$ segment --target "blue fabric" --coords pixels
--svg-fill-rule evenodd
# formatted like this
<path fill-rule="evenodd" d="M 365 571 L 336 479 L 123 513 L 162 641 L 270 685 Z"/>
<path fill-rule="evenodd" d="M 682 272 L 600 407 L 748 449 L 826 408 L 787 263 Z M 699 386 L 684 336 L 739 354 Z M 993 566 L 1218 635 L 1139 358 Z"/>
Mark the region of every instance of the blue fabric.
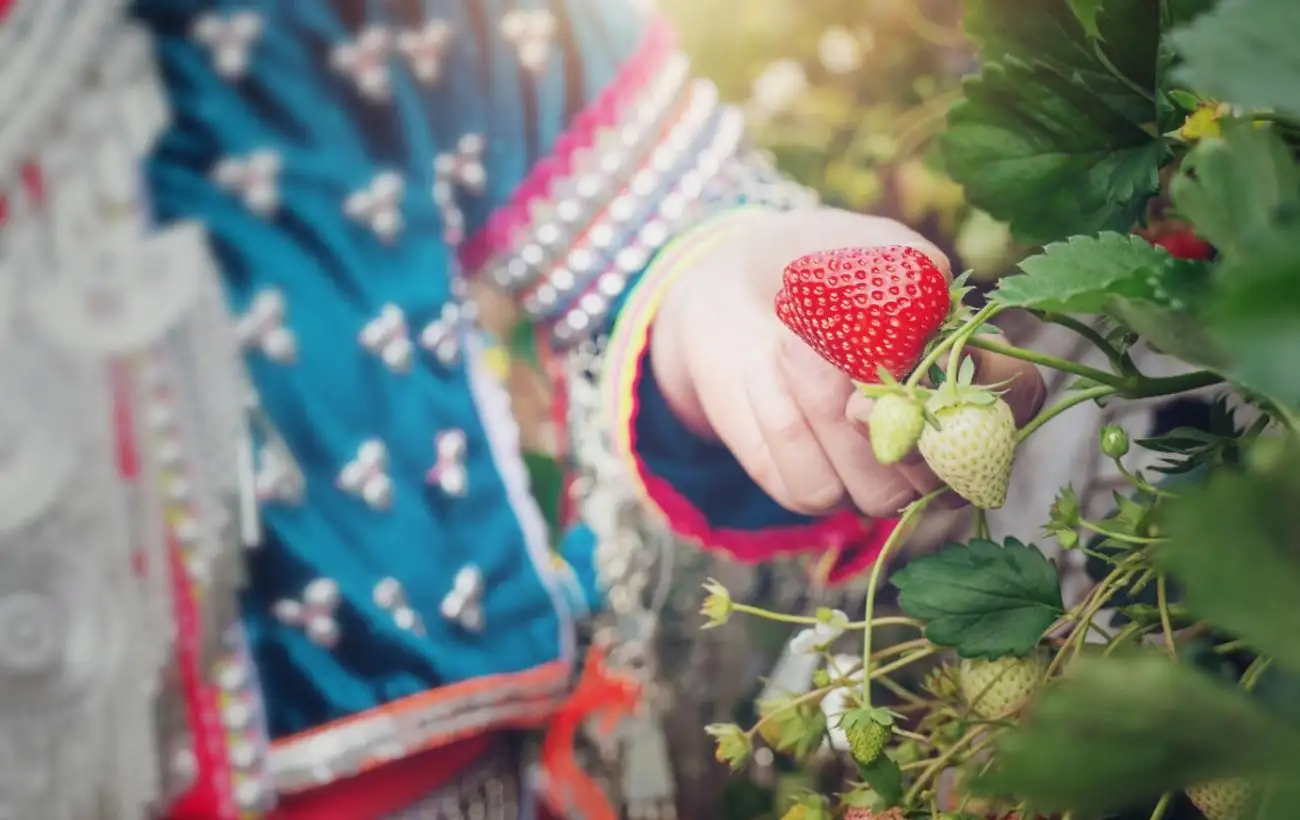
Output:
<path fill-rule="evenodd" d="M 644 355 L 637 395 L 638 413 L 634 423 L 638 454 L 651 474 L 665 480 L 693 506 L 701 512 L 712 528 L 747 531 L 815 524 L 817 519 L 789 511 L 776 502 L 751 479 L 731 452 L 720 442 L 705 440 L 685 426 L 668 405 L 654 376 L 651 355 L 648 349 Z"/>
<path fill-rule="evenodd" d="M 552 568 L 533 566 L 489 446 L 464 365 L 443 368 L 418 349 L 410 373 L 395 373 L 358 344 L 358 333 L 388 303 L 402 308 L 413 336 L 449 302 L 453 255 L 442 239 L 443 221 L 429 194 L 434 159 L 469 132 L 486 135 L 487 192 L 459 199 L 471 230 L 518 185 L 532 163 L 550 147 L 573 112 L 603 86 L 639 40 L 640 19 L 614 0 L 431 0 L 400 3 L 359 2 L 351 21 L 323 0 L 212 3 L 193 0 L 140 0 L 135 13 L 152 28 L 175 116 L 147 170 L 158 219 L 198 218 L 207 224 L 234 312 L 243 312 L 264 287 L 279 288 L 287 303 L 286 325 L 297 336 L 298 361 L 281 365 L 252 350 L 247 361 L 262 403 L 306 475 L 306 500 L 301 506 L 265 505 L 266 542 L 251 554 L 251 582 L 243 601 L 244 619 L 266 695 L 272 735 L 289 734 L 439 685 L 533 667 L 561 656 L 564 602 L 549 594 L 541 576 Z M 432 92 L 417 85 L 397 58 L 391 62 L 392 100 L 369 103 L 329 63 L 330 50 L 367 22 L 409 23 L 390 16 L 403 4 L 407 13 L 447 19 L 457 34 Z M 212 10 L 259 10 L 265 22 L 246 77 L 234 82 L 216 75 L 208 50 L 189 36 L 196 13 Z M 267 148 L 282 156 L 279 211 L 263 218 L 209 179 L 217 160 Z M 535 83 L 524 74 L 498 28 L 503 13 L 523 6 L 560 12 L 559 56 Z M 306 584 L 322 576 L 338 582 L 344 602 L 337 612 L 341 639 L 332 650 L 312 643 L 301 628 L 282 624 L 270 615 L 276 601 L 299 598 Z M 390 245 L 344 214 L 343 200 L 387 169 L 404 175 L 404 230 Z M 370 437 L 386 443 L 395 490 L 390 510 L 376 511 L 335 485 L 340 471 Z M 439 607 L 458 569 L 477 564 L 486 578 L 486 631 L 471 634 L 440 616 Z M 468 435 L 468 496 L 451 500 L 426 483 L 436 434 L 453 428 Z M 427 637 L 403 630 L 371 598 L 375 583 L 396 577 L 425 626 Z M 576 576 L 591 584 L 589 540 L 565 545 Z"/>

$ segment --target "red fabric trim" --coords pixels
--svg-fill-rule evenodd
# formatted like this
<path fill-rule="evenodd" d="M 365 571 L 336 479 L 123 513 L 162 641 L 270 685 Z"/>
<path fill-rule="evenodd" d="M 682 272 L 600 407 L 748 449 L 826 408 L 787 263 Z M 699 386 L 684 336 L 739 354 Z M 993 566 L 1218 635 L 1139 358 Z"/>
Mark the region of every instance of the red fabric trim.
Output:
<path fill-rule="evenodd" d="M 649 332 L 644 348 L 635 358 L 628 435 L 634 467 L 650 499 L 662 513 L 675 534 L 696 542 L 708 549 L 722 550 L 742 563 L 760 563 L 788 554 L 829 551 L 837 553 L 826 580 L 837 583 L 852 577 L 873 565 L 889 536 L 898 524 L 897 520 L 872 520 L 849 508 L 807 525 L 750 530 L 715 528 L 705 514 L 674 488 L 669 481 L 653 474 L 638 452 L 636 424 L 640 409 L 638 396 L 649 346 Z"/>
<path fill-rule="evenodd" d="M 489 749 L 494 738 L 484 735 L 466 739 L 453 745 L 431 750 L 393 762 L 355 777 L 335 782 L 323 787 L 282 799 L 279 807 L 272 815 L 273 820 L 378 820 L 412 806 L 451 782 Z"/>

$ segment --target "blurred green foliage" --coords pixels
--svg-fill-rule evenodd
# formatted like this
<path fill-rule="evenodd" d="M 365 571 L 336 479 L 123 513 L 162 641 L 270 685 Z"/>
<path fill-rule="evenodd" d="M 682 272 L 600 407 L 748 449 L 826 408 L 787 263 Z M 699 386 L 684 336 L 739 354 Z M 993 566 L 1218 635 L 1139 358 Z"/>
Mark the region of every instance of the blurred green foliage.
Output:
<path fill-rule="evenodd" d="M 950 107 L 959 97 L 960 78 L 974 68 L 973 51 L 961 29 L 961 2 L 957 0 L 660 0 L 661 9 L 674 21 L 697 73 L 715 80 L 725 97 L 745 107 L 755 139 L 773 153 L 783 170 L 819 191 L 827 204 L 897 218 L 917 228 L 955 258 L 959 268 L 973 268 L 980 278 L 993 277 L 1007 270 L 1019 257 L 1004 226 L 967 206 L 960 189 L 943 174 L 932 148 Z"/>

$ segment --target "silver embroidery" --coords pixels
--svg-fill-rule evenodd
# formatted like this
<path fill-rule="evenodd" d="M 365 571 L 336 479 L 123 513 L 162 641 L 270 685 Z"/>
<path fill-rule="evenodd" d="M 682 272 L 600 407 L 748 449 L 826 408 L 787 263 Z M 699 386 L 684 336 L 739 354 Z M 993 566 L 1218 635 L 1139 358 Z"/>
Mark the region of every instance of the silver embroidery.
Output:
<path fill-rule="evenodd" d="M 237 79 L 243 77 L 249 67 L 251 51 L 262 35 L 264 25 L 261 16 L 253 10 L 240 10 L 229 14 L 210 12 L 202 14 L 195 20 L 192 29 L 193 37 L 210 50 L 216 72 L 229 79 Z"/>
<path fill-rule="evenodd" d="M 364 326 L 359 336 L 359 341 L 364 348 L 373 354 L 378 355 L 389 369 L 395 372 L 404 372 L 409 370 L 414 348 L 410 339 L 404 314 L 398 306 L 388 303 L 382 307 L 379 315 Z"/>
<path fill-rule="evenodd" d="M 241 344 L 245 347 L 257 350 L 272 361 L 283 364 L 294 362 L 297 357 L 297 343 L 295 335 L 284 324 L 287 310 L 285 298 L 278 289 L 270 288 L 261 291 L 254 297 L 246 312 L 237 322 L 236 332 Z"/>
<path fill-rule="evenodd" d="M 501 32 L 505 39 L 515 47 L 521 65 L 526 69 L 533 72 L 540 72 L 546 65 L 550 57 L 552 39 L 556 31 L 556 20 L 549 10 L 541 9 L 528 10 L 517 9 L 509 12 L 501 19 Z"/>
<path fill-rule="evenodd" d="M 262 503 L 299 504 L 302 500 L 305 486 L 305 478 L 292 457 L 279 442 L 265 444 L 259 449 L 257 470 L 254 481 L 257 500 Z"/>
<path fill-rule="evenodd" d="M 301 600 L 283 599 L 273 604 L 272 615 L 282 624 L 302 628 L 312 642 L 324 647 L 333 647 L 340 638 L 339 627 L 335 617 L 341 598 L 337 582 L 328 578 L 319 578 L 310 582 L 303 590 Z M 241 712 L 237 726 L 246 725 Z"/>
<path fill-rule="evenodd" d="M 439 19 L 427 20 L 421 29 L 404 31 L 399 34 L 396 48 L 408 62 L 415 77 L 426 85 L 434 85 L 441 79 L 444 55 L 451 42 L 452 36 L 452 27 L 449 22 Z"/>
<path fill-rule="evenodd" d="M 345 200 L 344 211 L 347 216 L 365 225 L 384 241 L 392 241 L 404 226 L 400 207 L 404 189 L 404 182 L 401 176 L 395 172 L 382 172 L 375 177 L 367 188 L 353 193 Z"/>
<path fill-rule="evenodd" d="M 444 367 L 453 365 L 459 361 L 462 350 L 462 337 L 467 326 L 473 319 L 472 304 L 451 301 L 443 305 L 439 318 L 428 323 L 422 330 L 420 336 L 420 344 L 438 360 Z"/>
<path fill-rule="evenodd" d="M 333 67 L 350 78 L 364 97 L 373 101 L 385 100 L 390 92 L 390 75 L 389 62 L 394 44 L 392 35 L 385 27 L 371 26 L 360 33 L 355 40 L 342 43 L 335 47 L 331 57 Z"/>
<path fill-rule="evenodd" d="M 372 597 L 376 606 L 388 613 L 399 628 L 421 636 L 425 634 L 424 625 L 419 615 L 409 606 L 404 589 L 396 579 L 391 577 L 382 579 L 373 588 Z"/>
<path fill-rule="evenodd" d="M 467 447 L 467 436 L 462 430 L 454 429 L 441 432 L 435 437 L 434 443 L 436 460 L 426 475 L 426 481 L 439 488 L 442 492 L 451 497 L 462 497 L 468 492 L 468 474 L 464 463 Z"/>
<path fill-rule="evenodd" d="M 374 510 L 385 509 L 392 503 L 393 482 L 387 474 L 388 452 L 382 441 L 372 439 L 364 442 L 359 446 L 356 458 L 345 466 L 339 476 L 338 482 L 341 489 L 359 497 Z"/>
<path fill-rule="evenodd" d="M 279 204 L 279 179 L 283 161 L 278 152 L 272 149 L 261 149 L 242 157 L 227 157 L 220 160 L 212 169 L 212 179 L 223 189 L 238 196 L 249 210 L 265 217 L 275 212 Z"/>
<path fill-rule="evenodd" d="M 461 569 L 455 577 L 451 591 L 445 596 L 440 606 L 441 613 L 445 618 L 458 624 L 469 632 L 480 632 L 484 627 L 485 619 L 481 603 L 481 599 L 484 593 L 484 579 L 481 571 L 476 566 L 470 565 Z"/>
<path fill-rule="evenodd" d="M 438 155 L 433 163 L 434 177 L 432 198 L 442 214 L 444 225 L 444 239 L 453 246 L 460 244 L 464 237 L 465 225 L 463 213 L 456 199 L 457 191 L 464 190 L 476 195 L 483 193 L 486 187 L 486 171 L 482 158 L 486 146 L 484 138 L 477 134 L 466 134 L 459 139 L 455 151 Z"/>

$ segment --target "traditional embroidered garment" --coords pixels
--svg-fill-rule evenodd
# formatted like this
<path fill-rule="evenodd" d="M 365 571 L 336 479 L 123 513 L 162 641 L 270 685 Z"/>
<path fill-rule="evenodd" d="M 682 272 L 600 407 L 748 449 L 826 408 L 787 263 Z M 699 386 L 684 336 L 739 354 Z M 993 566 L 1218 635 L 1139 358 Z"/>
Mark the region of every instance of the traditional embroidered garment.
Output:
<path fill-rule="evenodd" d="M 696 243 L 742 224 L 751 208 L 805 207 L 813 200 L 746 147 L 740 115 L 690 72 L 664 23 L 628 2 L 139 0 L 129 21 L 112 2 L 16 0 L 0 26 L 0 73 L 10 94 L 0 126 L 0 163 L 6 207 L 0 274 L 0 376 L 7 390 L 0 481 L 0 802 L 14 816 L 74 820 L 165 815 L 175 818 L 447 816 L 516 817 L 536 784 L 553 807 L 577 816 L 605 817 L 604 797 L 571 761 L 567 741 L 589 717 L 608 729 L 631 705 L 654 633 L 630 551 L 647 538 L 671 538 L 752 562 L 805 550 L 825 551 L 836 576 L 868 564 L 887 530 L 847 513 L 815 521 L 783 511 L 752 484 L 722 447 L 694 439 L 667 410 L 646 364 L 646 342 L 657 303 Z M 470 280 L 504 289 L 535 327 L 567 408 L 582 519 L 550 534 L 530 492 L 507 397 L 487 361 L 467 291 Z M 536 777 L 523 777 L 513 730 L 551 728 Z M 628 777 L 621 798 L 637 807 L 671 801 L 671 784 Z M 580 627 L 608 596 L 614 616 L 587 652 Z M 658 736 L 647 716 L 623 726 Z M 629 750 L 630 769 L 656 750 Z"/>

